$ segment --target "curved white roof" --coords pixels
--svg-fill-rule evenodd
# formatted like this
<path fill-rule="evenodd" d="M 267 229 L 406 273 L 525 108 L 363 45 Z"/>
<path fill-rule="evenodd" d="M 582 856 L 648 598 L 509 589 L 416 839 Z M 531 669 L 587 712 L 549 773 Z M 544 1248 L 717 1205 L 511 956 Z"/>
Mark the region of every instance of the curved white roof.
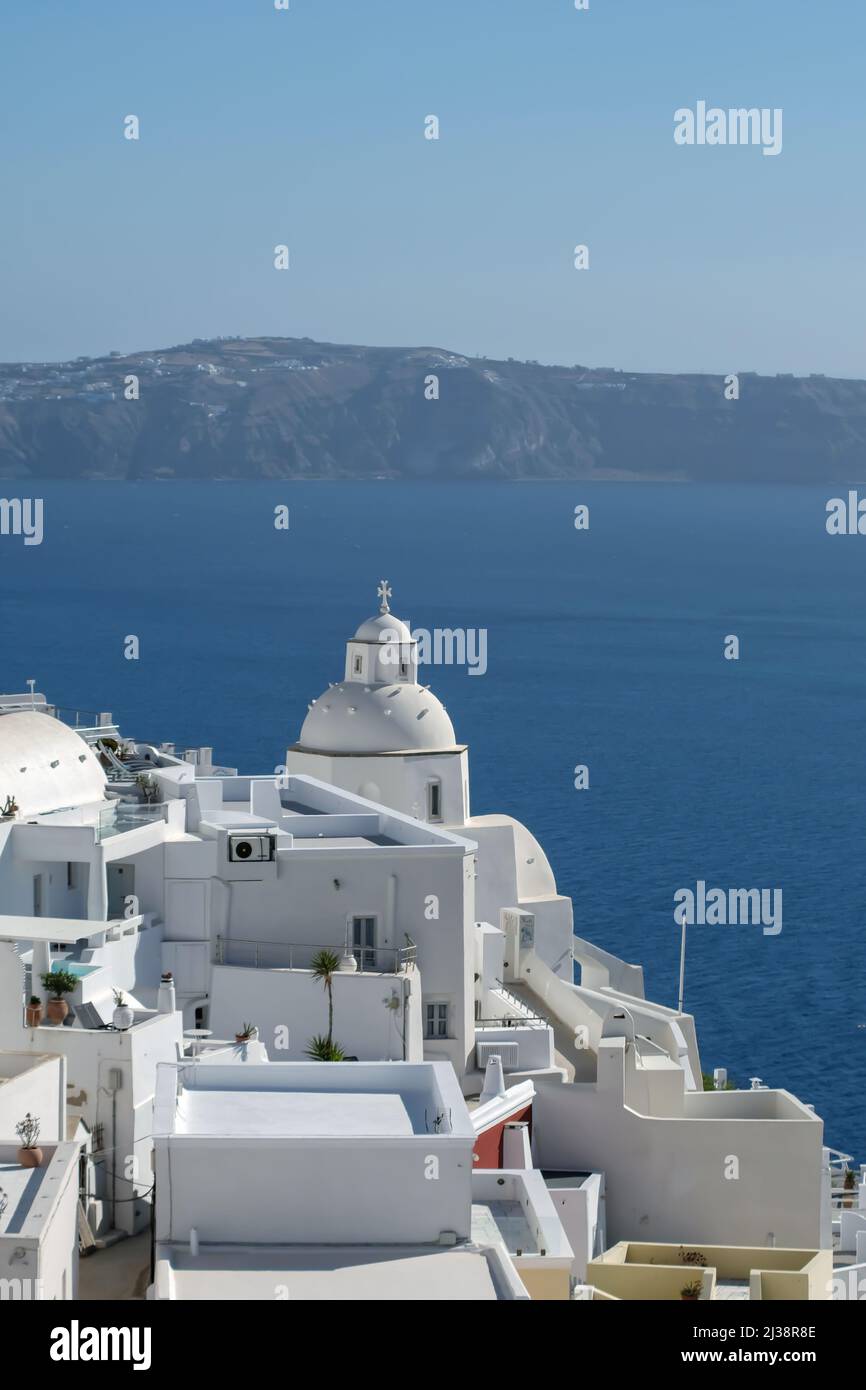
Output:
<path fill-rule="evenodd" d="M 95 754 L 79 735 L 57 718 L 37 711 L 17 711 L 0 715 L 0 811 L 8 796 L 12 796 L 22 815 L 34 815 L 64 808 L 91 804 L 104 799 L 105 775 Z"/>
<path fill-rule="evenodd" d="M 411 643 L 413 639 L 409 627 L 392 613 L 379 614 L 364 621 L 357 630 L 352 641 L 378 641 L 396 643 Z"/>
<path fill-rule="evenodd" d="M 349 681 L 330 689 L 314 702 L 302 726 L 298 747 L 311 752 L 345 753 L 376 753 L 406 751 L 450 751 L 457 747 L 453 726 L 441 702 L 428 690 L 419 685 L 406 683 L 365 685 Z M 395 620 L 388 615 L 392 627 Z"/>

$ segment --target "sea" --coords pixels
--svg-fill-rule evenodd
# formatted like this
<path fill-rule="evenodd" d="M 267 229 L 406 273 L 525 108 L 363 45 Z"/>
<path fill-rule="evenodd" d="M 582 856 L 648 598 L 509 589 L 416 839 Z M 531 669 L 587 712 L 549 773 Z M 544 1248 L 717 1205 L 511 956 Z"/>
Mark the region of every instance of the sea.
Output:
<path fill-rule="evenodd" d="M 361 621 L 378 610 L 377 585 L 389 580 L 392 610 L 418 630 L 467 629 L 486 633 L 487 671 L 454 664 L 429 665 L 422 678 L 443 699 L 461 742 L 469 743 L 472 813 L 507 812 L 525 823 L 544 846 L 562 892 L 574 900 L 575 932 L 644 967 L 648 997 L 676 1003 L 681 932 L 673 914 L 677 890 L 760 888 L 782 892 L 781 932 L 756 924 L 695 924 L 686 931 L 685 1007 L 696 1016 L 703 1070 L 725 1067 L 736 1084 L 787 1087 L 825 1118 L 825 1143 L 866 1161 L 866 703 L 866 536 L 827 534 L 830 488 L 627 483 L 365 482 L 49 482 L 26 485 L 43 500 L 43 543 L 27 547 L 20 536 L 0 536 L 0 689 L 25 690 L 28 677 L 57 705 L 113 713 L 127 734 L 180 746 L 213 745 L 216 762 L 264 773 L 282 763 L 312 700 L 343 675 L 344 645 Z M 577 529 L 575 508 L 588 507 L 588 526 Z"/>

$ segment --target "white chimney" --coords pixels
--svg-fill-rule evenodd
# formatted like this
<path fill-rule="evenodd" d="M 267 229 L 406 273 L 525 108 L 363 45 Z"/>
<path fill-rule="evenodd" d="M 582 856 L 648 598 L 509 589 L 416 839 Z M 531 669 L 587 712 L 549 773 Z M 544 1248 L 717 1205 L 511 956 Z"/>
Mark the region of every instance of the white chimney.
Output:
<path fill-rule="evenodd" d="M 176 1001 L 174 981 L 170 973 L 166 973 L 162 976 L 158 991 L 157 1012 L 165 1014 L 176 1012 Z"/>
<path fill-rule="evenodd" d="M 503 1131 L 503 1152 L 502 1167 L 508 1169 L 531 1169 L 533 1165 L 531 1152 L 528 1121 L 513 1121 L 506 1124 Z"/>
<path fill-rule="evenodd" d="M 479 1104 L 483 1104 L 498 1097 L 504 1096 L 506 1092 L 503 1073 L 502 1061 L 500 1055 L 494 1054 L 488 1057 L 483 1088 L 479 1100 Z"/>

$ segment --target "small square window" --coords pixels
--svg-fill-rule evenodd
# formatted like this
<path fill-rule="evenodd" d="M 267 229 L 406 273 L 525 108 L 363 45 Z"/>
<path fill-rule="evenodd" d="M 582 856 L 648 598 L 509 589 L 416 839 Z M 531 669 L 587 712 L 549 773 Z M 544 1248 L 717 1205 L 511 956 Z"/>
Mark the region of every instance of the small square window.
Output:
<path fill-rule="evenodd" d="M 448 1024 L 449 1020 L 449 1006 L 447 1002 L 430 1002 L 425 1005 L 425 1036 L 429 1039 L 447 1038 L 449 1034 Z"/>

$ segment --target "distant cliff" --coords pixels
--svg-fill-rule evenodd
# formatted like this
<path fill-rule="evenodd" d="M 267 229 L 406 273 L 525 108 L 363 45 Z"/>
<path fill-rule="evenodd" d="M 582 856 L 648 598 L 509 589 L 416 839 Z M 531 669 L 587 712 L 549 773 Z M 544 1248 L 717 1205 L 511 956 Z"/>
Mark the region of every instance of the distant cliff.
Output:
<path fill-rule="evenodd" d="M 866 381 L 740 374 L 738 400 L 726 400 L 722 377 L 646 374 L 475 358 L 433 348 L 372 348 L 270 338 L 202 341 L 158 351 L 50 364 L 0 364 L 0 478 L 471 478 L 522 479 L 615 478 L 839 483 L 866 476 Z"/>

